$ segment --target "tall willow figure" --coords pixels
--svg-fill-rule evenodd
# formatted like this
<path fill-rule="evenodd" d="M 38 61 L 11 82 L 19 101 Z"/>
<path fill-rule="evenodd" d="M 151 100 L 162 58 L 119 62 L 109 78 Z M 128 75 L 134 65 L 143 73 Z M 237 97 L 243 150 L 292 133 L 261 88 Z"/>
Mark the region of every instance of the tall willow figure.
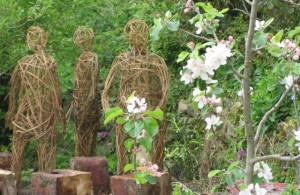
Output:
<path fill-rule="evenodd" d="M 118 104 L 123 110 L 126 109 L 126 102 L 124 101 L 124 97 L 128 97 L 135 91 L 140 97 L 144 97 L 147 103 L 147 107 L 150 109 L 160 108 L 165 111 L 167 97 L 168 93 L 169 81 L 168 69 L 163 59 L 155 54 L 150 52 L 146 48 L 149 37 L 149 29 L 145 22 L 134 19 L 127 23 L 124 29 L 125 34 L 126 34 L 132 48 L 129 52 L 122 53 L 114 59 L 112 67 L 106 80 L 102 94 L 102 105 L 105 111 L 109 108 L 111 86 L 114 79 L 120 77 L 118 96 Z M 160 124 L 159 134 L 154 139 L 154 151 L 151 155 L 151 160 L 159 165 L 159 167 L 163 167 L 163 155 L 165 143 L 165 138 L 167 133 L 166 122 L 164 119 Z M 123 173 L 123 168 L 128 161 L 129 156 L 126 152 L 124 145 L 124 141 L 127 139 L 122 130 L 122 126 L 118 125 L 116 129 L 117 148 L 118 160 L 118 174 Z"/>
<path fill-rule="evenodd" d="M 96 156 L 96 141 L 97 131 L 99 127 L 99 104 L 97 98 L 97 89 L 99 73 L 98 61 L 97 54 L 91 51 L 93 44 L 94 35 L 93 31 L 89 28 L 85 27 L 79 27 L 75 32 L 74 37 L 74 41 L 77 46 L 81 48 L 82 52 L 79 58 L 75 67 L 74 90 L 73 99 L 73 106 L 75 125 L 75 137 L 76 141 L 75 156 Z"/>
<path fill-rule="evenodd" d="M 43 50 L 47 42 L 47 36 L 44 30 L 39 27 L 35 26 L 28 29 L 27 40 L 27 45 L 35 54 L 26 56 L 19 60 L 11 78 L 11 87 L 9 95 L 9 108 L 6 120 L 6 125 L 11 127 L 13 131 L 12 170 L 16 175 L 17 185 L 19 189 L 24 148 L 29 141 L 37 140 L 37 147 L 39 171 L 48 172 L 52 171 L 55 167 L 56 161 L 56 135 L 55 126 L 58 120 L 65 130 L 65 117 L 63 113 L 60 88 L 56 62 L 50 55 L 45 54 Z"/>

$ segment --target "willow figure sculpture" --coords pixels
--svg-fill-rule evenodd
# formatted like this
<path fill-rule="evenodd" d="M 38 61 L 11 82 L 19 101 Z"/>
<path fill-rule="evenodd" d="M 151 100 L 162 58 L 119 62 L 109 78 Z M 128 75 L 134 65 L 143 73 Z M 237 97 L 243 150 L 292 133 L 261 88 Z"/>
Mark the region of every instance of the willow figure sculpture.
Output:
<path fill-rule="evenodd" d="M 36 26 L 28 28 L 27 39 L 27 45 L 35 54 L 26 56 L 19 60 L 10 80 L 11 87 L 9 95 L 9 108 L 6 120 L 6 125 L 11 127 L 13 131 L 12 165 L 11 169 L 16 175 L 17 185 L 19 188 L 24 148 L 29 141 L 36 140 L 37 144 L 38 161 L 39 171 L 48 172 L 52 171 L 55 167 L 56 161 L 56 135 L 55 126 L 58 120 L 65 130 L 65 118 L 63 112 L 60 88 L 56 62 L 50 55 L 45 54 L 43 50 L 47 42 L 47 36 L 44 30 Z"/>
<path fill-rule="evenodd" d="M 142 21 L 134 19 L 127 23 L 124 29 L 125 34 L 126 34 L 132 48 L 129 52 L 122 53 L 114 59 L 114 62 L 105 82 L 104 89 L 102 93 L 102 105 L 105 111 L 109 108 L 110 100 L 110 90 L 113 80 L 119 76 L 120 78 L 118 101 L 119 106 L 124 110 L 126 107 L 126 102 L 124 102 L 124 97 L 128 97 L 135 91 L 137 95 L 145 98 L 149 109 L 161 108 L 164 112 L 165 109 L 168 92 L 169 79 L 167 67 L 163 59 L 155 54 L 146 50 L 149 36 L 149 27 Z M 160 124 L 159 134 L 154 139 L 154 151 L 151 155 L 151 160 L 159 165 L 159 167 L 162 167 L 163 161 L 164 144 L 166 135 L 167 133 L 166 122 L 164 119 Z M 118 174 L 123 174 L 123 168 L 127 162 L 129 157 L 124 147 L 124 141 L 127 139 L 122 131 L 122 127 L 120 124 L 116 129 L 117 148 L 118 160 Z"/>
<path fill-rule="evenodd" d="M 74 38 L 74 42 L 77 46 L 81 48 L 82 52 L 79 58 L 75 67 L 74 77 L 73 110 L 74 114 L 75 130 L 75 137 L 76 141 L 75 154 L 77 156 L 96 156 L 96 141 L 97 131 L 99 127 L 99 104 L 97 98 L 97 89 L 99 73 L 98 60 L 96 53 L 91 51 L 93 43 L 94 35 L 92 29 L 85 27 L 80 27 L 75 31 Z"/>

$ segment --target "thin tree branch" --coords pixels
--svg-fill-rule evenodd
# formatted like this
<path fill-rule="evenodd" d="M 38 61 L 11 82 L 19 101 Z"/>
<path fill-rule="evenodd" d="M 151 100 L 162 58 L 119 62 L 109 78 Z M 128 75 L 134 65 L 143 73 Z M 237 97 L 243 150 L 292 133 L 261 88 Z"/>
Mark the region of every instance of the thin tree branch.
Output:
<path fill-rule="evenodd" d="M 248 9 L 245 3 L 245 0 L 242 0 L 243 7 L 244 7 L 246 13 L 247 11 L 248 15 L 249 13 Z"/>
<path fill-rule="evenodd" d="M 249 16 L 250 14 L 247 12 L 243 10 L 236 8 L 235 8 L 232 10 L 241 12 Z"/>
<path fill-rule="evenodd" d="M 253 4 L 254 3 L 249 0 L 245 0 L 246 3 L 252 6 Z"/>
<path fill-rule="evenodd" d="M 252 49 L 252 52 L 255 52 L 260 50 L 266 47 L 267 46 L 263 46 L 261 47 L 257 47 L 259 48 Z"/>
<path fill-rule="evenodd" d="M 241 74 L 234 68 L 232 63 L 229 63 L 232 71 L 233 71 L 233 72 L 239 79 L 243 79 L 245 77 Z M 240 80 L 238 81 L 242 82 Z"/>
<path fill-rule="evenodd" d="M 294 86 L 295 83 L 298 82 L 299 78 L 298 76 L 294 81 L 292 85 L 287 88 L 278 101 L 269 111 L 267 111 L 259 123 L 258 127 L 257 128 L 254 140 L 255 145 L 257 145 L 258 142 L 262 132 L 263 127 L 267 121 L 270 115 L 276 111 L 279 108 L 283 101 Z"/>
<path fill-rule="evenodd" d="M 252 161 L 254 164 L 261 161 L 274 160 L 274 159 L 284 161 L 295 161 L 300 159 L 300 154 L 299 154 L 296 156 L 284 156 L 281 154 L 275 154 L 273 155 L 269 155 L 265 156 L 257 157 Z"/>
<path fill-rule="evenodd" d="M 211 42 L 217 42 L 213 39 L 210 39 L 205 37 L 196 35 L 190 32 L 180 28 L 178 29 L 183 32 L 193 36 L 200 39 Z"/>

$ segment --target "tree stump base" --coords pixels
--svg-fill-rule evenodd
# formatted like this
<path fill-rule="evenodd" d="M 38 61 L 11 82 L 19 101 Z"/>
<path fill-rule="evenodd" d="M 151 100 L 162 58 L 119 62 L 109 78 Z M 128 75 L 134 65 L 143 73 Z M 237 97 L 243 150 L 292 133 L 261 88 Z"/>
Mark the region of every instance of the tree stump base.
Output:
<path fill-rule="evenodd" d="M 10 170 L 11 164 L 11 153 L 0 153 L 0 169 L 6 170 Z"/>
<path fill-rule="evenodd" d="M 110 180 L 108 170 L 108 163 L 106 158 L 104 157 L 75 157 L 70 160 L 70 168 L 74 170 L 89 172 L 91 173 L 92 181 L 92 187 L 94 194 L 95 195 L 105 195 L 110 193 Z"/>
<path fill-rule="evenodd" d="M 171 195 L 172 190 L 170 177 L 168 173 L 163 173 L 161 177 L 157 178 L 157 182 L 155 185 L 147 184 L 142 185 L 138 186 L 133 176 L 134 175 L 129 175 L 113 176 L 110 178 L 111 186 L 111 191 L 112 195 Z"/>
<path fill-rule="evenodd" d="M 55 170 L 50 173 L 36 172 L 31 175 L 32 189 L 32 195 L 75 195 L 93 195 L 92 190 L 91 173 L 78 171 L 74 170 Z"/>
<path fill-rule="evenodd" d="M 0 194 L 3 195 L 16 195 L 17 193 L 15 178 L 15 174 L 13 172 L 5 170 L 1 170 L 0 168 Z"/>

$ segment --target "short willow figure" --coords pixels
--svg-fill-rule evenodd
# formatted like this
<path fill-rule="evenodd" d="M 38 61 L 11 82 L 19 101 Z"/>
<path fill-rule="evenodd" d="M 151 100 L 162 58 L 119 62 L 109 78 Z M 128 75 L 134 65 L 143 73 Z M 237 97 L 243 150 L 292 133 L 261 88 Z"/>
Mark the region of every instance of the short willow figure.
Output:
<path fill-rule="evenodd" d="M 47 42 L 47 36 L 44 30 L 39 27 L 35 26 L 28 29 L 27 40 L 27 45 L 35 54 L 23 57 L 18 63 L 11 77 L 11 87 L 9 95 L 9 108 L 6 120 L 6 125 L 11 127 L 13 131 L 12 167 L 12 171 L 16 173 L 16 177 L 18 188 L 20 184 L 20 178 L 22 167 L 22 161 L 24 149 L 26 145 L 29 141 L 36 140 L 37 144 L 37 150 L 39 162 L 39 171 L 48 172 L 52 171 L 55 167 L 56 163 L 56 132 L 55 127 L 58 120 L 65 129 L 65 117 L 63 113 L 61 94 L 56 62 L 50 55 L 45 54 L 43 50 Z"/>
<path fill-rule="evenodd" d="M 74 42 L 77 46 L 81 48 L 82 52 L 79 58 L 75 67 L 74 76 L 75 74 L 74 83 L 73 105 L 75 128 L 75 137 L 76 141 L 75 156 L 96 156 L 96 139 L 97 131 L 99 127 L 99 105 L 97 93 L 97 89 L 99 73 L 98 59 L 97 54 L 91 51 L 93 46 L 94 33 L 90 28 L 82 26 L 78 28 L 75 32 L 74 37 Z"/>
<path fill-rule="evenodd" d="M 109 108 L 112 84 L 115 79 L 120 78 L 118 96 L 118 105 L 124 110 L 126 107 L 126 101 L 124 101 L 124 97 L 129 97 L 132 93 L 134 91 L 142 97 L 146 99 L 148 104 L 148 108 L 152 110 L 159 108 L 165 111 L 167 97 L 168 93 L 169 81 L 168 69 L 163 59 L 157 55 L 146 50 L 149 37 L 149 29 L 145 22 L 134 19 L 127 23 L 124 29 L 125 34 L 126 34 L 132 48 L 131 51 L 122 53 L 115 58 L 114 62 L 105 82 L 104 89 L 102 93 L 102 105 L 105 111 Z M 163 161 L 164 143 L 167 132 L 166 121 L 164 120 L 159 124 L 160 128 L 158 134 L 154 139 L 154 151 L 151 155 L 151 161 L 157 163 L 161 168 Z M 128 161 L 129 156 L 124 147 L 124 142 L 126 139 L 124 132 L 122 130 L 122 125 L 118 125 L 116 129 L 117 148 L 118 160 L 118 174 L 123 173 L 123 168 Z"/>

